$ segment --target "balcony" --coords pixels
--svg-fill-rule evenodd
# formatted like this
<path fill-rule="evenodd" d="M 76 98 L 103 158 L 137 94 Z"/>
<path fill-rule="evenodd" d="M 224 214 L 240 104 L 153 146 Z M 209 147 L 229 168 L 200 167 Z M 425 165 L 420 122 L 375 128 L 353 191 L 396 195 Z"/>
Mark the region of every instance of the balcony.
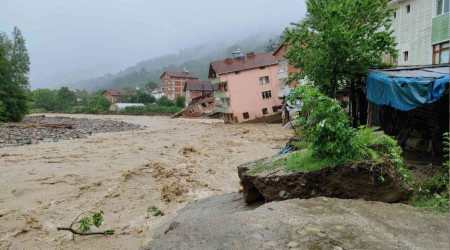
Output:
<path fill-rule="evenodd" d="M 214 92 L 214 97 L 217 98 L 221 99 L 228 98 L 230 97 L 230 93 L 229 92 L 221 91 L 218 91 Z"/>

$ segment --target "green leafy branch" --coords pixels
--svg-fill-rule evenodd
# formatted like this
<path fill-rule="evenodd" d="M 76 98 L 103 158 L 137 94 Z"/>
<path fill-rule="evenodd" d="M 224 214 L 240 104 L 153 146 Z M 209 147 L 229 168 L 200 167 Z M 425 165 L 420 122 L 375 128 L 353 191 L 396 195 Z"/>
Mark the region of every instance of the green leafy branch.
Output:
<path fill-rule="evenodd" d="M 100 212 L 95 213 L 91 216 L 86 216 L 81 219 L 79 219 L 81 216 L 86 214 L 88 212 L 84 212 L 77 216 L 78 217 L 74 220 L 73 220 L 69 227 L 58 227 L 57 230 L 59 231 L 61 230 L 70 231 L 72 234 L 74 240 L 74 235 L 111 235 L 115 233 L 115 230 L 111 229 L 105 230 L 106 231 L 91 232 L 92 225 L 98 228 L 100 227 L 103 221 L 103 216 L 104 212 L 102 211 L 98 211 Z M 78 230 L 77 230 L 73 228 L 75 224 L 78 224 Z"/>

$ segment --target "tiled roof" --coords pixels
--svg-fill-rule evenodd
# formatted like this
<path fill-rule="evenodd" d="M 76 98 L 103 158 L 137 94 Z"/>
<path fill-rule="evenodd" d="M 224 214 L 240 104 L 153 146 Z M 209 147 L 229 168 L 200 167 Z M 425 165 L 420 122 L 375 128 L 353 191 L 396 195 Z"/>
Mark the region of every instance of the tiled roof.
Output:
<path fill-rule="evenodd" d="M 276 58 L 273 54 L 273 52 L 269 52 L 261 54 L 255 54 L 249 57 L 248 54 L 245 57 L 241 58 L 228 59 L 232 62 L 226 63 L 227 59 L 211 63 L 210 66 L 215 72 L 217 74 L 221 74 L 229 72 L 241 71 L 271 65 L 277 64 Z"/>
<path fill-rule="evenodd" d="M 103 93 L 107 92 L 111 94 L 109 95 L 116 96 L 124 95 L 128 94 L 132 94 L 136 92 L 137 91 L 133 89 L 131 90 L 125 90 L 111 89 L 107 89 L 109 90 L 105 90 Z"/>
<path fill-rule="evenodd" d="M 160 78 L 161 78 L 166 74 L 171 77 L 178 77 L 182 78 L 180 77 L 187 78 L 196 78 L 196 79 L 198 78 L 195 74 L 187 72 L 169 72 L 167 71 L 163 73 Z"/>
<path fill-rule="evenodd" d="M 208 81 L 186 81 L 185 91 L 211 91 L 211 92 L 215 90 L 215 84 L 214 86 Z"/>

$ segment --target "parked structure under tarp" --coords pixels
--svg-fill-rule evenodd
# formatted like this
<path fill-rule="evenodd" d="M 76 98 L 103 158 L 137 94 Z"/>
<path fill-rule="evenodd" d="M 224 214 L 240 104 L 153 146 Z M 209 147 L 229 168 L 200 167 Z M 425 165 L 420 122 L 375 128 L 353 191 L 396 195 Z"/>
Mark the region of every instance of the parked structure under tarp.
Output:
<path fill-rule="evenodd" d="M 367 126 L 380 126 L 386 134 L 393 136 L 397 139 L 399 145 L 407 149 L 415 151 L 432 153 L 432 155 L 438 155 L 442 154 L 444 145 L 442 143 L 443 137 L 443 133 L 448 132 L 449 124 L 449 96 L 448 92 L 449 80 L 449 64 L 445 65 L 437 65 L 417 67 L 405 67 L 382 70 L 374 70 L 367 76 L 366 95 L 368 101 L 367 116 Z"/>
<path fill-rule="evenodd" d="M 392 77 L 386 73 L 376 72 L 371 72 L 367 78 L 367 92 L 366 96 L 368 100 L 379 105 L 387 105 L 403 111 L 408 111 L 417 108 L 426 104 L 433 103 L 441 98 L 449 81 L 449 75 L 436 75 L 439 77 L 414 77 L 410 78 L 406 77 Z"/>

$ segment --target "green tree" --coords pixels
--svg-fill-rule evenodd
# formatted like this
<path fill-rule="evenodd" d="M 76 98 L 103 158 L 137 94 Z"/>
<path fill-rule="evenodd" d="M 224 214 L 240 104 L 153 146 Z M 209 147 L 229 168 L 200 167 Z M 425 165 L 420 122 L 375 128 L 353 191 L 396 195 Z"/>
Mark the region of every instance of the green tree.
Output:
<path fill-rule="evenodd" d="M 158 98 L 157 104 L 161 105 L 162 106 L 166 106 L 171 107 L 169 106 L 174 106 L 174 105 L 173 101 L 172 101 L 166 97 L 164 96 L 162 96 L 159 100 Z"/>
<path fill-rule="evenodd" d="M 14 27 L 11 40 L 5 33 L 0 33 L 0 98 L 1 102 L 0 109 L 0 121 L 11 121 L 15 122 L 20 121 L 29 109 L 27 92 L 29 88 L 28 75 L 30 62 L 28 53 L 25 44 L 25 40 L 22 35 L 20 30 L 16 27 Z"/>
<path fill-rule="evenodd" d="M 159 84 L 153 81 L 150 81 L 146 83 L 146 87 L 149 89 L 154 89 L 159 87 Z"/>
<path fill-rule="evenodd" d="M 61 87 L 57 92 L 56 96 L 57 100 L 57 109 L 60 111 L 67 111 L 72 107 L 76 105 L 77 100 L 76 96 L 74 92 L 69 90 L 68 87 Z"/>
<path fill-rule="evenodd" d="M 301 72 L 293 76 L 291 80 L 306 78 L 330 97 L 335 97 L 339 86 L 348 84 L 359 76 L 367 73 L 370 68 L 383 66 L 381 59 L 382 54 L 396 54 L 396 43 L 390 28 L 394 9 L 389 8 L 386 0 L 307 0 L 307 17 L 300 24 L 296 24 L 286 32 L 286 44 L 292 46 L 285 56 L 294 67 L 301 69 Z"/>
<path fill-rule="evenodd" d="M 177 97 L 174 102 L 175 104 L 175 106 L 182 108 L 186 107 L 185 106 L 185 100 L 184 96 L 181 96 L 181 95 Z"/>
<path fill-rule="evenodd" d="M 49 89 L 37 89 L 33 91 L 32 92 L 32 96 L 34 103 L 33 108 L 40 109 L 44 109 L 47 111 L 52 111 L 56 110 L 57 106 L 57 102 L 55 92 Z"/>
<path fill-rule="evenodd" d="M 104 112 L 109 110 L 109 107 L 113 104 L 105 96 L 101 95 L 96 95 L 92 97 L 88 104 L 88 110 L 94 113 Z"/>
<path fill-rule="evenodd" d="M 147 93 L 143 91 L 138 91 L 134 96 L 133 101 L 135 101 L 135 103 L 141 103 L 145 104 L 154 103 L 156 101 L 155 97 L 150 94 Z"/>

